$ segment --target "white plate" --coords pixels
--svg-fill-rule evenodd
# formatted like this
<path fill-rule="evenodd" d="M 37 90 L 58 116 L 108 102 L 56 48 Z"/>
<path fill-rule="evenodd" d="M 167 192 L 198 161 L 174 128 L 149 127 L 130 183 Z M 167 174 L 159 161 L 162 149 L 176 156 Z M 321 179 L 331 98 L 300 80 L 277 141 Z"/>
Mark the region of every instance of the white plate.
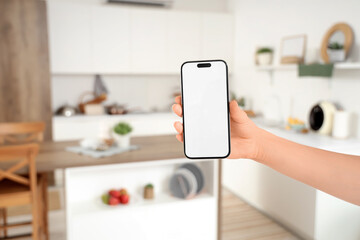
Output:
<path fill-rule="evenodd" d="M 191 198 L 195 196 L 196 195 L 198 186 L 197 181 L 195 175 L 189 170 L 184 168 L 180 168 L 176 170 L 176 173 L 179 174 L 183 175 L 188 181 L 190 185 L 190 191 L 187 197 L 187 198 Z"/>

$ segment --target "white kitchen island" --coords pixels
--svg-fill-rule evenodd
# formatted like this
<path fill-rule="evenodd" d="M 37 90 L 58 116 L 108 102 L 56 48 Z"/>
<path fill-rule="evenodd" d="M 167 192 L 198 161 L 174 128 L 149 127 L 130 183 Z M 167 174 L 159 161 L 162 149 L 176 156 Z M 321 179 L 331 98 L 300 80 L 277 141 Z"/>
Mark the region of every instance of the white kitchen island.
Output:
<path fill-rule="evenodd" d="M 51 172 L 55 169 L 60 169 L 65 172 L 65 201 L 67 236 L 67 240 L 76 239 L 144 239 L 148 240 L 171 239 L 207 239 L 212 240 L 219 239 L 220 230 L 221 180 L 221 161 L 217 159 L 190 160 L 184 157 L 182 144 L 172 135 L 166 136 L 136 137 L 132 138 L 132 144 L 139 146 L 137 150 L 100 158 L 95 158 L 66 151 L 65 149 L 78 144 L 78 141 L 71 141 L 45 142 L 40 145 L 40 151 L 37 157 L 37 169 L 39 173 L 46 173 Z M 201 169 L 203 177 L 203 189 L 190 199 L 182 199 L 173 197 L 170 190 L 170 179 L 178 168 L 185 163 L 192 163 Z M 111 189 L 120 189 L 125 187 L 130 195 L 130 202 L 126 205 L 110 206 L 103 203 L 100 197 Z M 143 187 L 149 183 L 153 184 L 155 195 L 154 200 L 144 200 L 143 195 Z"/>
<path fill-rule="evenodd" d="M 218 160 L 209 160 L 193 161 L 186 159 L 171 159 L 162 161 L 140 162 L 73 168 L 69 168 L 65 170 L 67 240 L 88 239 L 124 239 L 163 240 L 181 240 L 185 239 L 192 240 L 204 239 L 211 240 L 217 239 L 218 228 Z M 185 200 L 172 197 L 169 188 L 170 178 L 176 168 L 185 163 L 194 163 L 202 170 L 206 182 L 203 191 L 192 199 Z M 115 187 L 128 189 L 130 196 L 130 201 L 127 205 L 109 206 L 102 203 L 100 195 Z M 143 199 L 143 187 L 148 183 L 152 183 L 155 187 L 155 198 L 151 200 Z"/>

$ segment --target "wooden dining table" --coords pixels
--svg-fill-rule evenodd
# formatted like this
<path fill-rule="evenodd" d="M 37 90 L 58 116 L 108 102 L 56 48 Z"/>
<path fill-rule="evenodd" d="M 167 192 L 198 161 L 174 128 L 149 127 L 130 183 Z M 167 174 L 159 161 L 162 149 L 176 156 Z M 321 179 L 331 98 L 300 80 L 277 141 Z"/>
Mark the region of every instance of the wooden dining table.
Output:
<path fill-rule="evenodd" d="M 111 164 L 118 164 L 138 162 L 143 162 L 185 158 L 183 150 L 183 144 L 177 141 L 175 135 L 164 135 L 160 136 L 133 137 L 130 144 L 139 146 L 139 149 L 134 150 L 106 157 L 96 158 L 67 151 L 66 148 L 80 145 L 78 141 L 46 141 L 40 144 L 40 149 L 36 159 L 36 164 L 37 172 L 46 178 L 47 174 L 56 170 L 78 167 L 93 166 Z M 218 202 L 218 234 L 220 234 L 220 221 L 221 191 L 219 191 Z M 218 186 L 221 187 L 221 161 L 219 161 L 219 179 Z M 6 163 L 0 163 L 0 169 L 7 168 Z M 47 205 L 47 200 L 43 203 Z"/>
<path fill-rule="evenodd" d="M 46 172 L 51 172 L 57 169 L 63 169 L 75 167 L 92 166 L 99 165 L 138 162 L 140 162 L 180 158 L 184 158 L 182 143 L 177 141 L 174 135 L 166 135 L 162 136 L 133 137 L 130 144 L 139 146 L 139 149 L 106 157 L 96 158 L 90 156 L 78 154 L 72 152 L 66 151 L 66 147 L 79 146 L 79 141 L 64 141 L 56 142 L 50 141 L 41 143 L 39 153 L 37 157 L 37 171 L 41 173 Z"/>

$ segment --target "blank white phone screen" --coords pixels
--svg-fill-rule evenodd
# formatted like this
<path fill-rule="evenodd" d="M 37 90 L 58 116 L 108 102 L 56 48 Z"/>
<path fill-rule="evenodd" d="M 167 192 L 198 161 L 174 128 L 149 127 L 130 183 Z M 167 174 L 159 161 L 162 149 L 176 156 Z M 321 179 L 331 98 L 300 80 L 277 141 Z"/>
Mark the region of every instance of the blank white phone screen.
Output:
<path fill-rule="evenodd" d="M 220 60 L 205 62 L 187 62 L 182 65 L 182 93 L 184 133 L 184 147 L 185 155 L 190 158 L 212 158 L 216 157 L 220 158 L 225 157 L 230 153 L 229 130 L 228 95 L 227 70 L 227 66 L 225 62 Z"/>

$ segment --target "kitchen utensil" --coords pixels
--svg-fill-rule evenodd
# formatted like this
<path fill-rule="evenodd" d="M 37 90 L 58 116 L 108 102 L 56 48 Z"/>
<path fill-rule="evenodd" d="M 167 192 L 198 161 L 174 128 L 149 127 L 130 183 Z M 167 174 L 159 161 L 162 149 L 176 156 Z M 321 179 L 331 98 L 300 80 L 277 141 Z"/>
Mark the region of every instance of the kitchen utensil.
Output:
<path fill-rule="evenodd" d="M 67 117 L 68 117 L 76 115 L 77 111 L 75 107 L 70 106 L 70 105 L 67 104 L 62 106 L 56 111 L 56 115 L 61 115 Z"/>
<path fill-rule="evenodd" d="M 102 104 L 90 104 L 86 103 L 88 104 L 84 105 L 84 113 L 87 115 L 103 115 L 105 113 L 104 108 Z"/>
<path fill-rule="evenodd" d="M 311 108 L 309 119 L 310 124 L 310 128 L 320 134 L 325 135 L 330 135 L 332 131 L 334 114 L 337 108 L 333 103 L 327 101 L 323 101 Z"/>
<path fill-rule="evenodd" d="M 79 108 L 82 113 L 85 113 L 85 109 L 86 105 L 93 104 L 99 104 L 106 100 L 107 99 L 107 95 L 105 94 L 99 95 L 101 96 L 96 96 L 94 92 L 84 92 L 80 97 L 79 104 Z M 90 96 L 89 95 L 93 96 L 93 99 L 86 101 L 84 100 L 86 96 Z"/>
<path fill-rule="evenodd" d="M 96 74 L 98 75 L 95 75 L 94 92 L 95 96 L 97 97 L 108 94 L 108 91 L 100 75 Z"/>
<path fill-rule="evenodd" d="M 89 149 L 98 151 L 102 151 L 106 150 L 110 147 L 104 140 L 100 139 L 82 139 L 84 140 L 80 141 L 80 146 L 86 149 Z"/>
<path fill-rule="evenodd" d="M 106 112 L 111 115 L 119 115 L 128 113 L 128 110 L 125 105 L 120 105 L 115 103 L 113 104 L 104 108 L 106 108 Z"/>

